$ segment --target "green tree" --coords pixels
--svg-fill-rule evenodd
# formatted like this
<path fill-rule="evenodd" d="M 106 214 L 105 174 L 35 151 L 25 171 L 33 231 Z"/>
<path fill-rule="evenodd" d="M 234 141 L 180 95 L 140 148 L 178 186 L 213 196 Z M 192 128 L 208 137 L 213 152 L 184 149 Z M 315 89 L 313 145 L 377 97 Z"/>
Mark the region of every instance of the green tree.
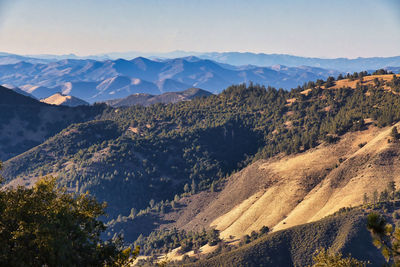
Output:
<path fill-rule="evenodd" d="M 400 139 L 400 134 L 399 134 L 396 126 L 395 126 L 392 128 L 391 135 L 395 140 Z"/>
<path fill-rule="evenodd" d="M 189 185 L 186 183 L 184 186 L 184 192 L 187 193 L 190 191 Z"/>
<path fill-rule="evenodd" d="M 391 224 L 387 224 L 385 218 L 380 214 L 376 212 L 371 212 L 367 217 L 367 227 L 371 232 L 373 236 L 373 242 L 376 247 L 381 250 L 382 255 L 384 256 L 389 266 L 400 266 L 400 261 L 399 259 L 400 255 L 400 229 L 396 227 L 395 230 Z"/>
<path fill-rule="evenodd" d="M 386 189 L 380 193 L 379 200 L 380 202 L 384 202 L 389 200 L 389 193 L 387 189 Z"/>
<path fill-rule="evenodd" d="M 389 194 L 392 199 L 393 201 L 395 197 L 396 187 L 395 182 L 393 181 L 389 181 L 387 185 L 387 189 Z"/>
<path fill-rule="evenodd" d="M 211 246 L 215 246 L 217 243 L 221 241 L 221 239 L 219 237 L 219 231 L 215 229 L 212 229 L 207 232 L 208 245 L 209 244 Z"/>
<path fill-rule="evenodd" d="M 191 186 L 191 193 L 194 194 L 196 193 L 197 187 L 195 182 L 193 178 Z"/>
<path fill-rule="evenodd" d="M 374 190 L 373 195 L 373 202 L 374 208 L 377 203 L 378 201 L 378 194 L 377 190 Z"/>
<path fill-rule="evenodd" d="M 3 189 L 0 193 L 0 262 L 2 266 L 125 266 L 137 255 L 138 251 L 129 249 L 121 250 L 122 243 L 120 239 L 107 242 L 102 241 L 100 235 L 107 227 L 97 218 L 104 214 L 105 204 L 100 204 L 92 197 L 87 194 L 80 195 L 67 193 L 65 189 L 57 188 L 55 178 L 47 177 L 40 180 L 31 188 L 20 187 Z"/>
<path fill-rule="evenodd" d="M 136 213 L 137 213 L 135 208 L 131 208 L 131 209 L 130 213 L 129 218 L 133 219 L 136 215 Z"/>
<path fill-rule="evenodd" d="M 322 250 L 318 250 L 314 253 L 313 260 L 314 264 L 311 266 L 316 267 L 362 267 L 366 266 L 369 262 L 363 262 L 351 257 L 351 254 L 347 257 L 343 257 L 341 253 L 336 253 L 338 254 L 331 253 L 324 249 L 320 249 Z"/>
<path fill-rule="evenodd" d="M 153 208 L 155 204 L 154 198 L 153 200 L 152 198 L 149 202 L 150 207 Z"/>
<path fill-rule="evenodd" d="M 326 83 L 325 82 L 325 87 L 327 88 L 331 87 L 335 85 L 334 81 L 335 81 L 334 77 L 330 77 L 332 76 L 328 77 Z"/>
<path fill-rule="evenodd" d="M 363 202 L 366 206 L 369 202 L 369 199 L 367 193 L 364 193 L 363 198 Z"/>
<path fill-rule="evenodd" d="M 210 191 L 213 192 L 215 192 L 215 182 L 213 181 L 210 187 Z"/>

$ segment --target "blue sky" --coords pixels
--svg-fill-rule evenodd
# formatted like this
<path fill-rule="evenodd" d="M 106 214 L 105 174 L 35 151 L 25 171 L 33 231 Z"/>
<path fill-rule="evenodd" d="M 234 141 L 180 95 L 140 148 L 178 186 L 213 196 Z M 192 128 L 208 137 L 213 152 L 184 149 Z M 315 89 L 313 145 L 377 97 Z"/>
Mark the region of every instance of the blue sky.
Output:
<path fill-rule="evenodd" d="M 348 57 L 389 56 L 400 55 L 400 0 L 337 0 L 333 1 L 319 0 L 279 0 L 275 1 L 261 0 L 82 0 L 0 0 L 0 51 L 23 54 L 67 54 L 90 55 L 99 53 L 133 51 L 154 52 L 167 52 L 176 50 L 195 51 L 229 51 L 279 53 L 318 57 Z"/>

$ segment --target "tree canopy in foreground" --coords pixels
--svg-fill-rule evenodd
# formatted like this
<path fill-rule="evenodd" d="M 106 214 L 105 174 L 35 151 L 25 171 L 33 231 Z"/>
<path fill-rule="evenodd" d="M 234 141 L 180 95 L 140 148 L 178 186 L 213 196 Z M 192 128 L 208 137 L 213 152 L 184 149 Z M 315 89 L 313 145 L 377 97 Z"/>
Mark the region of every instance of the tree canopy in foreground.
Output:
<path fill-rule="evenodd" d="M 100 204 L 92 197 L 87 194 L 70 194 L 64 189 L 57 188 L 55 178 L 48 177 L 40 179 L 35 186 L 31 188 L 20 187 L 14 188 L 6 188 L 0 192 L 0 265 L 5 266 L 124 266 L 134 259 L 138 251 L 132 251 L 128 248 L 122 251 L 119 240 L 103 241 L 100 237 L 106 226 L 97 218 L 104 214 L 105 204 Z"/>

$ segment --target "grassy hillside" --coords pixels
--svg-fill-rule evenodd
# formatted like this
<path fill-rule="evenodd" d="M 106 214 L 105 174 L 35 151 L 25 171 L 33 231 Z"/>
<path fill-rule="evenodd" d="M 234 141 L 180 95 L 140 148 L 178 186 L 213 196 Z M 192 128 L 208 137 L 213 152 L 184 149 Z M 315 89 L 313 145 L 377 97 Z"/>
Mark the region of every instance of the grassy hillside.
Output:
<path fill-rule="evenodd" d="M 346 87 L 353 88 L 353 89 L 357 88 L 357 85 L 358 83 L 359 85 L 358 86 L 363 85 L 369 85 L 373 86 L 380 85 L 384 86 L 385 89 L 390 89 L 396 87 L 394 84 L 389 84 L 392 82 L 393 78 L 393 74 L 378 74 L 374 75 L 366 76 L 361 79 L 349 78 L 336 81 L 332 87 L 330 88 L 335 89 Z M 400 75 L 396 73 L 396 78 L 397 76 L 400 80 Z"/>
<path fill-rule="evenodd" d="M 110 234 L 124 232 L 128 242 L 133 242 L 139 234 L 145 235 L 155 229 L 176 228 L 188 231 L 199 231 L 213 227 L 221 231 L 220 236 L 226 240 L 238 238 L 258 230 L 265 225 L 275 231 L 318 220 L 339 210 L 344 207 L 362 204 L 367 196 L 371 201 L 375 191 L 378 195 L 385 191 L 390 180 L 400 185 L 400 163 L 397 157 L 400 153 L 400 142 L 392 136 L 392 127 L 379 128 L 370 124 L 364 130 L 346 133 L 335 143 L 330 144 L 324 143 L 308 151 L 287 156 L 280 155 L 266 160 L 259 160 L 225 179 L 224 186 L 213 186 L 210 190 L 174 199 L 172 209 L 170 203 L 163 205 L 163 212 L 160 213 L 161 206 L 156 205 L 152 208 L 129 217 L 122 217 L 112 222 L 109 228 Z"/>
<path fill-rule="evenodd" d="M 60 184 L 68 186 L 72 190 L 84 191 L 88 190 L 102 201 L 108 201 L 111 218 L 120 221 L 131 213 L 132 209 L 143 210 L 142 214 L 152 212 L 158 216 L 174 208 L 172 202 L 175 195 L 189 195 L 212 187 L 220 183 L 232 173 L 259 159 L 267 159 L 273 156 L 305 152 L 321 144 L 338 142 L 345 133 L 363 130 L 370 124 L 382 127 L 389 125 L 400 119 L 400 96 L 382 87 L 392 85 L 359 85 L 357 89 L 347 88 L 332 90 L 310 83 L 289 92 L 252 85 L 232 86 L 219 95 L 168 105 L 159 104 L 147 107 L 136 106 L 127 108 L 108 109 L 95 121 L 72 125 L 67 129 L 33 149 L 5 162 L 4 177 L 13 183 L 30 184 L 40 175 L 51 174 L 59 177 Z M 295 194 L 288 207 L 288 212 L 335 167 L 328 168 L 321 164 L 321 175 L 311 176 L 304 175 L 304 181 L 297 187 L 303 194 Z M 279 213 L 273 225 L 280 222 L 288 213 Z M 338 175 L 330 179 L 333 183 L 345 175 Z M 259 192 L 244 194 L 242 200 Z M 300 165 L 309 159 L 298 160 Z M 319 157 L 323 158 L 327 154 L 322 152 Z M 352 164 L 351 159 L 343 166 Z M 285 195 L 294 193 L 288 190 Z M 288 183 L 287 188 L 291 188 L 292 184 Z M 340 174 L 340 167 L 335 172 Z M 271 192 L 266 195 L 274 196 Z"/>
<path fill-rule="evenodd" d="M 370 234 L 366 228 L 365 214 L 357 210 L 334 216 L 312 223 L 298 226 L 285 230 L 270 234 L 232 251 L 226 252 L 206 260 L 201 260 L 195 263 L 183 265 L 185 266 L 304 266 L 312 264 L 312 256 L 315 251 L 320 248 L 331 248 L 332 252 L 341 252 L 345 255 L 350 254 L 354 257 L 360 260 L 370 260 L 373 266 L 379 266 L 385 261 L 378 250 L 372 243 L 372 239 Z"/>
<path fill-rule="evenodd" d="M 150 231 L 157 227 L 140 214 L 162 218 L 161 225 L 174 220 L 161 216 L 174 210 L 175 195 L 187 196 L 222 184 L 229 175 L 258 160 L 295 154 L 267 167 L 259 166 L 274 176 L 268 176 L 263 191 L 253 185 L 235 201 L 225 200 L 226 208 L 217 209 L 213 218 L 201 217 L 222 231 L 223 237 L 257 228 L 263 223 L 280 230 L 287 226 L 308 222 L 298 218 L 314 221 L 341 207 L 335 205 L 322 207 L 318 203 L 325 203 L 322 196 L 332 197 L 331 202 L 349 205 L 336 200 L 342 198 L 345 191 L 335 190 L 347 185 L 351 189 L 352 173 L 345 168 L 359 162 L 348 159 L 360 149 L 359 144 L 365 141 L 349 141 L 352 148 L 345 153 L 336 153 L 334 149 L 319 150 L 314 148 L 329 143 L 346 141 L 345 133 L 362 131 L 370 127 L 385 127 L 400 119 L 400 95 L 381 86 L 395 86 L 395 80 L 383 85 L 359 85 L 356 89 L 348 88 L 329 90 L 328 81 L 323 85 L 309 84 L 289 92 L 252 85 L 248 87 L 244 85 L 232 86 L 219 95 L 169 105 L 159 104 L 146 107 L 137 106 L 116 109 L 108 108 L 94 121 L 74 124 L 42 144 L 5 162 L 4 175 L 11 184 L 32 184 L 38 176 L 49 174 L 58 176 L 60 184 L 81 192 L 88 190 L 100 200 L 108 202 L 110 217 L 119 224 L 117 228 L 128 235 L 127 240 L 133 241 L 143 229 L 131 231 L 131 221 L 142 220 L 142 224 L 149 225 Z M 249 218 L 258 214 L 258 210 L 268 211 L 262 203 L 272 204 L 280 199 L 286 204 L 271 216 L 260 216 L 253 226 Z M 232 205 L 238 205 L 251 216 L 245 217 L 237 216 Z M 186 216 L 188 223 L 201 226 L 195 219 L 196 212 Z M 309 195 L 327 176 L 327 186 L 319 186 L 322 190 L 313 195 Z M 295 166 L 308 166 L 311 171 L 299 172 Z M 285 162 L 295 168 L 285 175 Z M 317 207 L 324 211 L 320 213 L 301 207 Z M 377 163 L 386 154 L 386 150 L 376 156 Z M 353 195 L 351 201 L 360 201 L 361 195 Z M 315 168 L 318 158 L 322 158 L 324 163 Z M 128 219 L 128 215 L 136 210 L 139 214 Z M 319 151 L 313 159 L 308 158 L 314 151 Z M 336 155 L 327 157 L 329 151 Z M 366 140 L 372 140 L 372 132 Z M 359 173 L 359 179 L 366 173 Z M 378 142 L 386 142 L 385 137 Z M 224 192 L 229 197 L 229 191 Z"/>

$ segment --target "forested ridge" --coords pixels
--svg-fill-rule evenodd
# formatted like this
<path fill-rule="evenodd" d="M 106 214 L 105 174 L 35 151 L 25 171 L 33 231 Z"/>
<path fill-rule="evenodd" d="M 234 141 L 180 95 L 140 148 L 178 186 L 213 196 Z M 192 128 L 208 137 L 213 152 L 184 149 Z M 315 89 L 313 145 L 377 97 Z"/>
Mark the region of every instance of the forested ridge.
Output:
<path fill-rule="evenodd" d="M 231 86 L 218 95 L 195 99 L 174 104 L 158 104 L 147 107 L 137 106 L 116 109 L 103 107 L 104 111 L 95 120 L 71 125 L 39 146 L 5 162 L 3 173 L 7 180 L 19 177 L 31 177 L 51 174 L 59 177 L 59 183 L 68 187 L 70 191 L 84 192 L 88 190 L 100 200 L 108 203 L 109 220 L 128 220 L 150 212 L 166 212 L 174 206 L 174 198 L 207 189 L 213 190 L 222 184 L 225 177 L 258 159 L 271 157 L 280 153 L 289 154 L 307 150 L 323 142 L 336 142 L 344 132 L 362 130 L 369 122 L 381 127 L 400 120 L 400 97 L 398 93 L 398 78 L 392 78 L 390 82 L 363 84 L 364 73 L 347 77 L 361 80 L 356 89 L 348 88 L 328 89 L 336 83 L 334 78 L 309 83 L 289 91 L 251 84 Z"/>

